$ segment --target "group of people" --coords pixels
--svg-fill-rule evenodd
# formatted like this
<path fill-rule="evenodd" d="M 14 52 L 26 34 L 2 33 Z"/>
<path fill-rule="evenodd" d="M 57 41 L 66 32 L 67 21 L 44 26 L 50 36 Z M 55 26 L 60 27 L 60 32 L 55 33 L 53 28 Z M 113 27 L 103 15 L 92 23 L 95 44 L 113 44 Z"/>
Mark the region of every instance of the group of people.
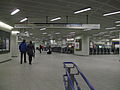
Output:
<path fill-rule="evenodd" d="M 52 52 L 51 46 L 50 45 L 47 47 L 45 47 L 41 45 L 35 49 L 39 50 L 40 54 L 43 50 L 48 52 L 47 53 L 47 54 L 51 54 Z"/>
<path fill-rule="evenodd" d="M 35 48 L 31 40 L 28 45 L 24 39 L 23 42 L 19 45 L 19 49 L 21 53 L 21 58 L 20 62 L 22 65 L 23 61 L 23 54 L 24 56 L 24 63 L 27 63 L 26 58 L 26 52 L 28 54 L 29 62 L 30 66 L 32 63 L 32 57 L 36 56 L 35 55 Z"/>

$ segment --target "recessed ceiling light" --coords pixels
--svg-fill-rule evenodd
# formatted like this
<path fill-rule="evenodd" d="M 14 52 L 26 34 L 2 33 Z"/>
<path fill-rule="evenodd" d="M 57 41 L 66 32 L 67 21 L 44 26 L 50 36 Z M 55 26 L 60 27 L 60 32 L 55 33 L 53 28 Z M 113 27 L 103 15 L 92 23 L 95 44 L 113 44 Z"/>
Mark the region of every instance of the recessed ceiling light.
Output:
<path fill-rule="evenodd" d="M 70 32 L 70 34 L 75 34 L 75 32 Z"/>
<path fill-rule="evenodd" d="M 91 8 L 85 8 L 87 9 L 78 10 L 80 11 L 75 11 L 74 14 L 82 13 L 83 12 L 91 10 Z"/>
<path fill-rule="evenodd" d="M 109 35 L 103 35 L 106 36 L 111 36 Z"/>
<path fill-rule="evenodd" d="M 120 24 L 119 24 L 115 26 L 120 26 Z"/>
<path fill-rule="evenodd" d="M 25 31 L 25 34 L 30 33 L 27 31 Z"/>
<path fill-rule="evenodd" d="M 33 35 L 31 32 L 30 35 Z"/>
<path fill-rule="evenodd" d="M 51 34 L 48 34 L 48 36 L 51 36 Z"/>
<path fill-rule="evenodd" d="M 108 38 L 115 38 L 117 36 L 111 36 Z"/>
<path fill-rule="evenodd" d="M 46 28 L 42 28 L 39 30 L 43 31 L 41 30 L 46 30 Z"/>
<path fill-rule="evenodd" d="M 109 28 L 104 28 L 108 30 L 111 29 L 116 29 L 116 27 L 111 27 Z"/>
<path fill-rule="evenodd" d="M 35 38 L 35 40 L 39 40 L 39 38 Z"/>
<path fill-rule="evenodd" d="M 116 21 L 115 23 L 120 23 L 120 21 Z"/>
<path fill-rule="evenodd" d="M 103 14 L 103 16 L 107 16 L 111 15 L 118 14 L 120 13 L 120 11 L 118 11 L 114 12 L 105 14 Z"/>
<path fill-rule="evenodd" d="M 82 30 L 85 31 L 89 31 L 93 29 L 88 28 L 86 29 Z"/>
<path fill-rule="evenodd" d="M 112 41 L 120 41 L 120 39 L 112 39 Z M 114 37 L 116 36 L 112 36 L 110 37 Z"/>
<path fill-rule="evenodd" d="M 49 20 L 51 21 L 54 21 L 62 19 L 60 18 L 62 17 L 58 17 L 53 19 Z"/>
<path fill-rule="evenodd" d="M 60 34 L 60 32 L 56 32 L 58 33 L 54 33 L 56 34 Z"/>
<path fill-rule="evenodd" d="M 21 10 L 17 9 L 15 10 L 10 14 L 13 15 L 14 15 L 20 11 Z"/>
<path fill-rule="evenodd" d="M 75 38 L 70 38 L 69 40 L 67 37 L 67 41 L 73 41 L 74 39 Z"/>
<path fill-rule="evenodd" d="M 120 30 L 113 30 L 115 31 L 110 31 L 110 33 L 116 32 L 120 32 Z"/>
<path fill-rule="evenodd" d="M 41 33 L 45 35 L 46 34 L 48 33 Z"/>
<path fill-rule="evenodd" d="M 69 33 L 67 36 L 71 36 Z"/>
<path fill-rule="evenodd" d="M 22 19 L 20 22 L 23 22 L 29 19 L 27 18 Z"/>

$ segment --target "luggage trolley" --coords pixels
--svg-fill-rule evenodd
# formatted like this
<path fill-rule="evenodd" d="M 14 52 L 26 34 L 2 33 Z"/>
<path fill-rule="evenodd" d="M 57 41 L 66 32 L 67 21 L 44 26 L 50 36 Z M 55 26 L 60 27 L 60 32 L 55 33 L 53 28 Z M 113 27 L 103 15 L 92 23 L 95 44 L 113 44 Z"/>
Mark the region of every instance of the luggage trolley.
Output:
<path fill-rule="evenodd" d="M 64 66 L 66 73 L 67 74 L 63 75 L 63 79 L 65 88 L 65 90 L 76 90 L 75 87 L 74 83 L 75 85 L 76 83 L 77 90 L 82 90 L 80 86 L 79 87 L 78 82 L 76 78 L 75 79 L 75 75 L 80 75 L 83 79 L 90 89 L 91 90 L 96 90 L 94 88 L 90 83 L 83 73 L 81 72 L 79 68 L 75 63 L 71 62 L 64 62 L 64 64 L 63 62 Z M 71 69 L 73 68 L 76 68 L 77 72 L 78 73 L 73 73 L 75 74 L 71 73 Z"/>

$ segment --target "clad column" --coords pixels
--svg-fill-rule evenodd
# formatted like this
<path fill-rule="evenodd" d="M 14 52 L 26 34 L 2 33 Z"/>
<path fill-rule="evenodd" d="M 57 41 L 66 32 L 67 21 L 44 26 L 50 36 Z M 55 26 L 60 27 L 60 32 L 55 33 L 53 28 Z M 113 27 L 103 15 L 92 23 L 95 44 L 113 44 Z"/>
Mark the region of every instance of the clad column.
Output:
<path fill-rule="evenodd" d="M 89 36 L 85 35 L 81 36 L 75 38 L 75 43 L 74 54 L 79 55 L 89 55 Z"/>
<path fill-rule="evenodd" d="M 18 38 L 17 33 L 11 33 L 11 56 L 13 57 L 17 57 L 18 55 Z"/>
<path fill-rule="evenodd" d="M 82 36 L 83 42 L 82 40 L 83 44 L 83 49 L 82 47 L 83 51 L 83 55 L 89 55 L 89 37 L 87 36 Z"/>

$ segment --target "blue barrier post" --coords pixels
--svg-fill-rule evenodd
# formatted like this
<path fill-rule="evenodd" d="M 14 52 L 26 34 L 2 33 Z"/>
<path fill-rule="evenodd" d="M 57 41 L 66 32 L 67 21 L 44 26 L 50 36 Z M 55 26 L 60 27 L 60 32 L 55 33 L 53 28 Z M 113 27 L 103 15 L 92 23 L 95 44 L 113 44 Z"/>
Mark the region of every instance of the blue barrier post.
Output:
<path fill-rule="evenodd" d="M 64 62 L 63 65 L 64 63 L 64 67 L 66 71 L 66 75 L 63 76 L 67 76 L 67 85 L 65 80 L 64 79 L 64 83 L 66 90 L 75 90 L 74 83 L 76 84 L 77 88 L 77 90 L 81 90 L 80 86 L 79 86 L 77 81 L 75 77 L 75 75 L 81 75 L 81 76 L 84 80 L 90 89 L 91 90 L 96 90 L 94 88 L 90 83 L 83 73 L 81 72 L 79 68 L 75 63 L 71 62 Z M 77 73 L 73 74 L 72 72 L 71 74 L 71 68 L 75 68 L 77 69 Z M 72 67 L 71 66 L 67 66 L 67 64 L 70 65 L 72 65 Z"/>
<path fill-rule="evenodd" d="M 74 86 L 74 74 L 71 74 L 71 68 L 68 68 L 68 73 L 70 74 L 70 78 L 73 84 L 73 88 Z M 72 90 L 71 89 L 70 83 L 68 78 L 68 90 Z"/>

